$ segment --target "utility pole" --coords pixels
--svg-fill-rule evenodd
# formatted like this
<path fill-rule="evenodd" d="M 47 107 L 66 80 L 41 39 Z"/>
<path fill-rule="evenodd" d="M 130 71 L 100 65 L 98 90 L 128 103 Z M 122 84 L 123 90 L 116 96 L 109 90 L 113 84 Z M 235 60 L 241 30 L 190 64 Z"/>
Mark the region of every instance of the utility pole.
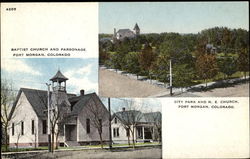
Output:
<path fill-rule="evenodd" d="M 171 58 L 170 61 L 170 95 L 172 96 L 173 95 L 172 90 L 172 67 Z"/>
<path fill-rule="evenodd" d="M 47 87 L 48 87 L 48 91 L 47 96 L 48 94 L 48 100 L 47 98 L 48 102 L 47 100 L 48 114 L 47 124 L 48 126 L 48 151 L 51 152 L 51 139 L 50 124 L 50 97 L 49 99 L 50 95 L 50 86 L 51 84 L 46 83 Z"/>
<path fill-rule="evenodd" d="M 108 98 L 108 103 L 109 117 L 109 148 L 112 149 L 112 140 L 111 127 L 111 115 L 110 102 L 110 98 Z"/>

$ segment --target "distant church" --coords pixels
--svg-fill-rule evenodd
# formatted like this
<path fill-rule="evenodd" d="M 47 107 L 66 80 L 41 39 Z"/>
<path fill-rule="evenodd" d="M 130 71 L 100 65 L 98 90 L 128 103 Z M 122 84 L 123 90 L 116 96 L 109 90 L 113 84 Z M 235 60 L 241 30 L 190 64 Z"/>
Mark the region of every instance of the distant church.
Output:
<path fill-rule="evenodd" d="M 132 31 L 129 29 L 119 29 L 117 32 L 115 27 L 114 29 L 114 32 L 112 40 L 114 41 L 117 40 L 123 41 L 122 40 L 127 37 L 128 38 L 133 38 L 137 36 L 138 35 L 140 35 L 140 29 L 137 23 L 136 23 L 133 29 L 133 31 Z"/>

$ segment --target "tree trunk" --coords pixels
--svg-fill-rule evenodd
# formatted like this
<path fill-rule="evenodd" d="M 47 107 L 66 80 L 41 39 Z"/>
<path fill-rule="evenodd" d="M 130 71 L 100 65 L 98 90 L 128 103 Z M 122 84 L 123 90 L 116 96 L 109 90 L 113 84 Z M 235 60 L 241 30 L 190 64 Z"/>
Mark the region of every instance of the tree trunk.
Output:
<path fill-rule="evenodd" d="M 205 88 L 207 89 L 207 80 L 205 78 L 205 82 L 206 86 Z"/>
<path fill-rule="evenodd" d="M 128 135 L 128 144 L 130 147 L 130 137 Z"/>
<path fill-rule="evenodd" d="M 135 144 L 134 131 L 135 130 L 133 125 L 132 131 L 132 135 L 133 147 L 135 150 Z"/>
<path fill-rule="evenodd" d="M 59 135 L 59 132 L 57 132 L 56 135 L 56 145 L 55 149 L 58 149 L 59 143 L 58 139 Z"/>
<path fill-rule="evenodd" d="M 6 126 L 4 127 L 5 139 L 5 151 L 9 150 L 8 149 L 8 129 L 7 131 L 8 127 Z"/>
<path fill-rule="evenodd" d="M 51 152 L 54 152 L 54 128 L 52 127 L 51 140 Z"/>
<path fill-rule="evenodd" d="M 99 132 L 100 141 L 101 147 L 102 150 L 103 148 L 103 143 L 102 138 L 102 134 L 103 133 Z"/>

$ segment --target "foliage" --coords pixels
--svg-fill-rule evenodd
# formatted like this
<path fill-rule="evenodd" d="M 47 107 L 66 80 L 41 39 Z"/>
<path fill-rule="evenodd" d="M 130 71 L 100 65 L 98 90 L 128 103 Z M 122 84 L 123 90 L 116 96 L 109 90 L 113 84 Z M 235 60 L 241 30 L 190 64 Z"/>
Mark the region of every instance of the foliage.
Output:
<path fill-rule="evenodd" d="M 250 71 L 249 70 L 249 50 L 245 48 L 246 49 L 241 49 L 239 53 L 238 62 L 238 67 L 239 71 L 245 72 L 244 73 L 245 78 L 246 76 L 246 72 Z"/>
<path fill-rule="evenodd" d="M 237 72 L 237 68 L 236 63 L 237 65 L 235 57 L 226 55 L 227 56 L 220 56 L 218 59 L 218 65 L 220 72 L 221 72 L 225 75 L 228 76 L 230 76 L 236 72 Z M 224 80 L 226 78 L 224 75 Z"/>
<path fill-rule="evenodd" d="M 205 80 L 206 83 L 208 81 L 206 80 L 213 78 L 218 72 L 217 64 L 215 55 L 209 54 L 205 54 L 200 56 L 199 56 L 196 61 L 196 69 L 198 74 L 201 79 Z"/>

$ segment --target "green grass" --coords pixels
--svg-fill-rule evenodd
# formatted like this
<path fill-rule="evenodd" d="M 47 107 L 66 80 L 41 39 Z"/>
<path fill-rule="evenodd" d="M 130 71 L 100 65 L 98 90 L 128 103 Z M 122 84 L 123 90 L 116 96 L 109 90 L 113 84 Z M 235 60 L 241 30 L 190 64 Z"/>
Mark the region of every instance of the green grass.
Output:
<path fill-rule="evenodd" d="M 207 83 L 210 82 L 222 80 L 224 80 L 224 74 L 220 72 L 212 79 L 208 79 L 207 82 Z M 239 71 L 235 73 L 229 77 L 226 77 L 226 79 L 231 79 L 244 77 L 244 76 L 243 72 L 239 72 Z M 193 80 L 194 83 L 198 84 L 205 83 L 205 81 L 203 80 Z M 246 75 L 249 76 L 249 72 L 247 72 Z"/>
<path fill-rule="evenodd" d="M 151 142 L 153 143 L 149 142 L 147 143 L 135 143 L 135 146 L 142 145 L 148 145 L 153 144 L 151 145 L 156 144 L 160 144 L 157 142 Z M 84 147 L 95 148 L 101 148 L 101 145 L 87 145 Z M 112 147 L 126 146 L 130 146 L 127 144 L 113 144 Z M 105 148 L 110 146 L 106 144 L 102 146 Z M 131 142 L 130 147 L 132 147 L 133 146 Z"/>
<path fill-rule="evenodd" d="M 4 147 L 2 145 L 2 152 L 13 152 L 27 151 L 42 150 L 46 150 L 49 148 L 47 147 L 42 147 L 32 148 L 34 147 L 26 148 L 8 148 L 8 150 L 6 151 Z"/>

